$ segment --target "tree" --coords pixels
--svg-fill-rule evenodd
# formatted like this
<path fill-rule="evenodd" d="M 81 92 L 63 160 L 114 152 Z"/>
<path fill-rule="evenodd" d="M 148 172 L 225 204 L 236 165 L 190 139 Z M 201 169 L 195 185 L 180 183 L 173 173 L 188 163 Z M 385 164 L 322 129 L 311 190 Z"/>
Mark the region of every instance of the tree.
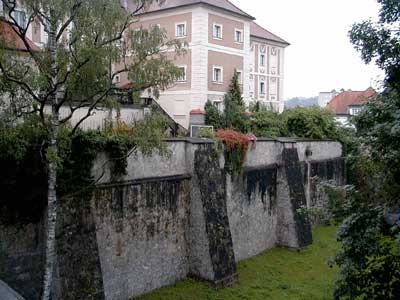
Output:
<path fill-rule="evenodd" d="M 286 125 L 283 119 L 278 113 L 274 112 L 262 105 L 260 105 L 258 101 L 252 110 L 251 123 L 251 132 L 258 137 L 275 137 L 273 138 L 284 136 L 287 134 L 286 129 Z"/>
<path fill-rule="evenodd" d="M 234 75 L 231 81 L 230 87 L 228 92 L 224 98 L 224 111 L 223 116 L 225 128 L 235 129 L 242 132 L 247 133 L 249 124 L 248 126 L 249 119 L 246 115 L 246 109 L 245 104 L 242 97 L 242 93 L 238 78 L 238 73 L 235 71 Z"/>
<path fill-rule="evenodd" d="M 392 0 L 378 0 L 381 6 L 378 22 L 366 21 L 353 25 L 350 34 L 350 39 L 355 48 L 360 52 L 363 60 L 367 63 L 374 61 L 387 74 L 383 83 L 383 92 L 375 99 L 367 103 L 361 114 L 355 118 L 354 122 L 362 144 L 355 157 L 357 174 L 356 191 L 348 196 L 347 211 L 347 217 L 338 232 L 338 240 L 342 243 L 342 247 L 333 260 L 340 268 L 340 277 L 336 283 L 335 294 L 335 299 L 400 299 L 400 293 L 400 228 L 399 224 L 388 219 L 388 212 L 400 215 L 399 205 L 400 179 L 400 143 L 400 9 L 400 2 Z"/>
<path fill-rule="evenodd" d="M 164 89 L 178 78 L 181 72 L 167 57 L 164 48 L 175 48 L 178 54 L 182 51 L 182 45 L 175 41 L 168 41 L 165 32 L 157 27 L 136 31 L 130 30 L 131 24 L 137 20 L 136 14 L 146 8 L 153 0 L 133 0 L 136 6 L 134 10 L 128 13 L 121 5 L 120 0 L 25 0 L 24 5 L 28 18 L 27 24 L 20 24 L 15 17 L 18 0 L 1 0 L 6 16 L 1 21 L 9 25 L 26 50 L 26 54 L 22 56 L 16 52 L 7 50 L 6 41 L 0 42 L 0 78 L 1 94 L 8 99 L 7 103 L 13 106 L 18 114 L 38 114 L 44 127 L 48 133 L 46 159 L 48 179 L 47 208 L 47 231 L 45 272 L 43 286 L 43 299 L 49 300 L 55 261 L 55 233 L 57 217 L 57 166 L 60 162 L 58 140 L 60 128 L 69 121 L 78 109 L 87 108 L 87 114 L 77 123 L 72 132 L 76 131 L 82 122 L 91 116 L 93 110 L 113 94 L 116 88 L 113 82 L 117 75 L 127 71 L 132 81 L 132 90 L 137 96 L 146 88 L 156 95 L 160 89 Z M 39 22 L 45 29 L 49 40 L 42 51 L 35 51 L 27 36 L 28 27 L 35 21 Z M 114 62 L 120 62 L 123 67 L 113 73 L 110 65 Z M 60 110 L 64 106 L 69 107 L 69 115 L 60 117 Z M 45 106 L 51 106 L 50 112 L 45 112 Z M 125 59 L 128 52 L 130 59 Z"/>
<path fill-rule="evenodd" d="M 287 134 L 291 136 L 299 137 L 303 137 L 317 139 L 332 138 L 336 138 L 336 133 L 338 129 L 336 122 L 335 122 L 333 114 L 326 110 L 324 110 L 318 107 L 312 107 L 310 108 L 299 108 L 287 110 L 283 111 L 282 117 L 286 124 Z"/>
<path fill-rule="evenodd" d="M 205 124 L 209 125 L 214 127 L 214 129 L 221 129 L 223 125 L 222 115 L 218 109 L 211 101 L 207 101 L 205 105 Z"/>

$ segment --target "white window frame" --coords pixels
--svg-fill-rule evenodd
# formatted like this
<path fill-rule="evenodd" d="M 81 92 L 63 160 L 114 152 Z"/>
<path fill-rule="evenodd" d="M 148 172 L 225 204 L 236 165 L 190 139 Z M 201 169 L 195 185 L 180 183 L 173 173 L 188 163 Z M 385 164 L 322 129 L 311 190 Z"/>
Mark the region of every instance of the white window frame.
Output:
<path fill-rule="evenodd" d="M 235 42 L 239 44 L 243 44 L 243 31 L 244 30 L 240 29 L 235 28 L 234 34 L 234 38 Z M 237 37 L 237 33 L 241 33 L 240 34 L 241 39 L 238 42 Z"/>
<path fill-rule="evenodd" d="M 218 110 L 219 112 L 223 112 L 223 100 L 221 99 L 217 100 L 213 100 L 212 103 Z"/>
<path fill-rule="evenodd" d="M 27 25 L 27 16 L 26 11 L 25 11 L 21 9 L 15 9 L 12 14 L 14 19 L 16 19 L 17 22 L 20 21 L 20 18 L 17 17 L 19 13 L 20 14 L 24 16 L 23 24 L 19 24 L 19 23 L 17 24 L 23 28 Z"/>
<path fill-rule="evenodd" d="M 224 39 L 223 38 L 223 26 L 222 24 L 214 23 L 213 22 L 212 33 L 213 39 L 220 40 Z M 215 33 L 216 33 L 215 29 L 217 26 L 220 27 L 220 37 L 216 36 Z"/>
<path fill-rule="evenodd" d="M 213 66 L 212 70 L 213 74 L 212 75 L 213 83 L 219 84 L 223 84 L 224 72 L 223 67 L 221 66 Z M 217 70 L 218 68 L 221 72 L 221 80 L 219 81 L 217 81 L 215 70 Z"/>
<path fill-rule="evenodd" d="M 259 86 L 259 92 L 260 96 L 265 96 L 266 92 L 266 85 L 265 81 L 260 81 Z M 263 89 L 260 87 L 262 87 L 263 84 L 264 90 L 263 92 Z"/>
<path fill-rule="evenodd" d="M 186 38 L 187 34 L 187 22 L 178 22 L 180 23 L 175 23 L 175 34 L 176 38 L 180 39 L 181 38 Z M 178 27 L 180 26 L 182 25 L 184 26 L 184 30 L 183 35 L 178 35 Z"/>
<path fill-rule="evenodd" d="M 183 78 L 179 78 L 177 79 L 177 83 L 183 83 L 187 82 L 187 65 L 178 65 L 177 67 L 181 69 L 181 68 L 184 69 L 184 74 Z"/>
<path fill-rule="evenodd" d="M 242 85 L 243 83 L 243 71 L 241 70 L 235 70 L 237 71 L 235 72 L 239 74 L 238 79 L 239 84 Z"/>
<path fill-rule="evenodd" d="M 265 53 L 260 53 L 259 58 L 259 63 L 260 67 L 265 67 L 266 63 L 266 57 Z M 264 58 L 262 61 L 262 57 Z"/>

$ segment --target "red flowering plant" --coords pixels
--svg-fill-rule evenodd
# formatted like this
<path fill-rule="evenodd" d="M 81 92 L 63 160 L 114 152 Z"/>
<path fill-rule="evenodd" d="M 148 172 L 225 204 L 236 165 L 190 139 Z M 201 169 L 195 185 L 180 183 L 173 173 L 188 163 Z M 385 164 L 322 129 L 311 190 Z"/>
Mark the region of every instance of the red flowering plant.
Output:
<path fill-rule="evenodd" d="M 243 163 L 244 163 L 249 146 L 250 143 L 256 141 L 256 137 L 253 135 L 246 135 L 240 132 L 230 129 L 221 129 L 217 131 L 217 139 L 225 145 L 225 167 L 230 174 L 233 175 L 239 174 L 241 172 Z"/>

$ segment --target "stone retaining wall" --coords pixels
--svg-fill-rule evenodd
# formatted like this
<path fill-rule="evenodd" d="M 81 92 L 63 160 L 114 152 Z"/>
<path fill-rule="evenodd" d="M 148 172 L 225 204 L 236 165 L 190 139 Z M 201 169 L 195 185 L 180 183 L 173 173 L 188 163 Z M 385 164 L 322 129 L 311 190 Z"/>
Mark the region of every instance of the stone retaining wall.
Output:
<path fill-rule="evenodd" d="M 304 141 L 288 139 L 275 140 L 267 139 L 258 141 L 248 152 L 242 174 L 233 177 L 226 172 L 223 152 L 213 142 L 199 139 L 169 140 L 169 155 L 162 156 L 155 154 L 151 157 L 143 157 L 140 153 L 129 158 L 127 174 L 120 182 L 112 182 L 107 159 L 104 155 L 100 155 L 93 168 L 93 177 L 100 180 L 91 200 L 76 199 L 61 204 L 57 238 L 58 256 L 54 294 L 58 299 L 89 299 L 124 300 L 173 283 L 188 276 L 204 279 L 218 287 L 228 285 L 238 280 L 235 263 L 277 246 L 304 248 L 312 242 L 310 221 L 299 213 L 299 209 L 309 205 L 324 205 L 321 194 L 316 187 L 313 176 L 318 175 L 324 180 L 334 179 L 338 184 L 344 184 L 345 176 L 341 144 L 330 141 Z M 43 237 L 41 224 L 33 224 L 23 228 L 0 227 L 0 277 L 29 300 L 36 299 L 40 292 L 41 264 Z"/>

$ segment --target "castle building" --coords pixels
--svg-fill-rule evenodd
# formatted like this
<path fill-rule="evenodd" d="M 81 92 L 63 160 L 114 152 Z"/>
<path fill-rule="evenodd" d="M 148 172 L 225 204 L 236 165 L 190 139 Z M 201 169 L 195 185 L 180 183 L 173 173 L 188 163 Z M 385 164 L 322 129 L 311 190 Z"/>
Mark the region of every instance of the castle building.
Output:
<path fill-rule="evenodd" d="M 227 0 L 167 0 L 155 2 L 147 9 L 138 15 L 140 21 L 132 24 L 133 29 L 159 26 L 165 30 L 169 39 L 178 39 L 187 44 L 187 52 L 181 56 L 170 55 L 177 66 L 181 68 L 184 74 L 176 83 L 162 93 L 156 101 L 177 123 L 186 128 L 191 124 L 191 112 L 204 110 L 205 103 L 209 100 L 222 109 L 223 99 L 235 71 L 238 72 L 244 98 L 246 105 L 258 101 L 275 111 L 283 112 L 284 59 L 285 49 L 289 43 L 255 23 L 256 19 Z M 27 30 L 27 36 L 37 47 L 43 47 L 47 41 L 47 35 L 41 23 L 34 20 Z M 27 23 L 27 16 L 21 0 L 19 7 L 15 12 L 15 17 L 22 25 Z M 121 73 L 117 79 L 117 83 L 120 87 L 129 86 L 129 81 L 127 73 Z M 121 0 L 121 4 L 130 12 L 138 6 L 131 0 Z M 119 64 L 113 64 L 114 70 L 118 70 Z M 4 10 L 0 5 L 0 14 Z"/>
<path fill-rule="evenodd" d="M 284 107 L 283 95 L 284 73 L 284 52 L 289 43 L 255 23 L 255 18 L 245 12 L 227 0 L 167 0 L 160 4 L 156 1 L 150 8 L 140 15 L 140 21 L 132 26 L 147 28 L 158 26 L 165 29 L 169 39 L 177 39 L 187 43 L 188 47 L 186 54 L 175 58 L 176 65 L 183 69 L 184 75 L 176 84 L 162 93 L 157 101 L 174 120 L 187 129 L 191 124 L 190 113 L 204 109 L 205 103 L 209 100 L 221 109 L 224 95 L 228 90 L 230 82 L 236 70 L 239 74 L 239 80 L 242 86 L 243 97 L 247 106 L 252 102 L 259 101 L 274 110 L 282 112 Z M 126 73 L 119 78 L 123 86 L 128 80 Z M 124 1 L 128 11 L 130 7 L 129 1 Z"/>

